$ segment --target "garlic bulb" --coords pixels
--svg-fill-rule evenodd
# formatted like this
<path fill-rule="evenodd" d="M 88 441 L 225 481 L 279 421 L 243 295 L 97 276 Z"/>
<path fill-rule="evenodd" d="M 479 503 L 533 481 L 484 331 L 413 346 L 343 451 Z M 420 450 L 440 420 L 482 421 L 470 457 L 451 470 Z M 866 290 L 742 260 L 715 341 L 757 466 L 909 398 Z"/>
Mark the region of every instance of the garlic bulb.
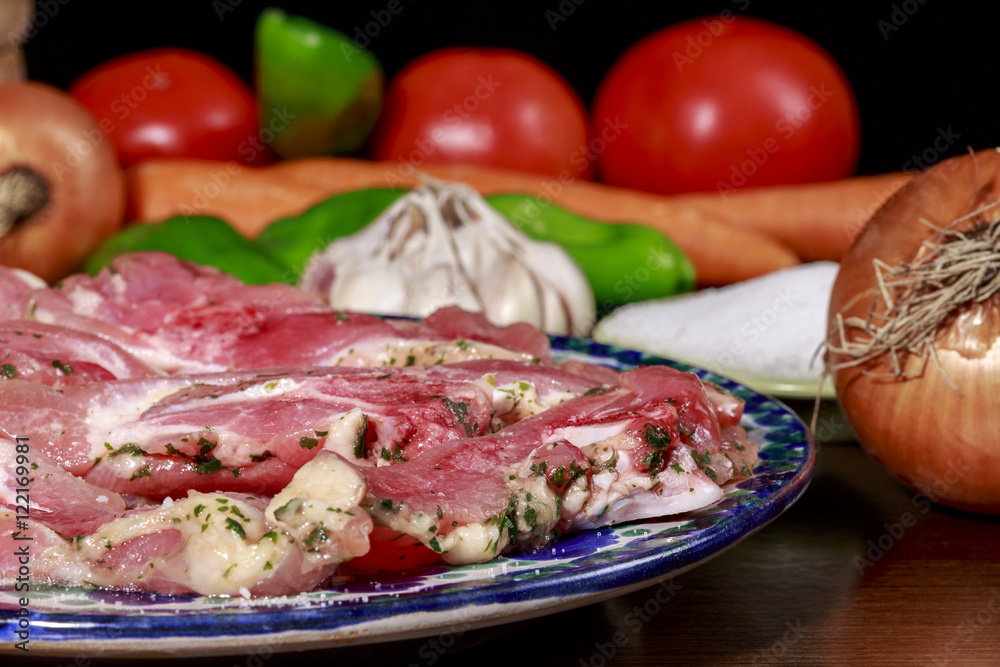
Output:
<path fill-rule="evenodd" d="M 561 246 L 529 239 L 466 184 L 430 181 L 408 193 L 358 233 L 337 240 L 312 255 L 300 278 L 300 288 L 326 298 L 332 307 L 345 310 L 424 317 L 441 307 L 452 305 L 483 314 L 497 326 L 524 321 L 552 334 L 586 336 L 595 320 L 595 300 L 585 275 Z"/>

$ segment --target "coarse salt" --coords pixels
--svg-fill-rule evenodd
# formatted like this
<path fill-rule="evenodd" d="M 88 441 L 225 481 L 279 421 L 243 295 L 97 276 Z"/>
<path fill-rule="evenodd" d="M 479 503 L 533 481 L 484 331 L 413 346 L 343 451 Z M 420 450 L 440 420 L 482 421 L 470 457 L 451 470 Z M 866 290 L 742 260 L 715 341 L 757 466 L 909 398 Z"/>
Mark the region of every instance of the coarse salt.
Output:
<path fill-rule="evenodd" d="M 594 338 L 599 341 L 640 350 L 693 365 L 753 386 L 756 381 L 773 385 L 784 384 L 802 386 L 820 382 L 823 364 L 814 358 L 826 335 L 827 309 L 839 264 L 832 262 L 812 262 L 720 288 L 710 288 L 679 297 L 635 303 L 618 308 L 600 322 L 595 329 Z"/>

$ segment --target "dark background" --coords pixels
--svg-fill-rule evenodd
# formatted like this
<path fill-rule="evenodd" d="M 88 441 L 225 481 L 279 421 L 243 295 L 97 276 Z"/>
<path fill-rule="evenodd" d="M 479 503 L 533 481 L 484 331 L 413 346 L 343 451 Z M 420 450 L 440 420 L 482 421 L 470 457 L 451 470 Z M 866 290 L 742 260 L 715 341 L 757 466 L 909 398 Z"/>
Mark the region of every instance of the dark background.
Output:
<path fill-rule="evenodd" d="M 525 3 L 433 2 L 429 0 L 400 0 L 404 8 L 371 41 L 368 48 L 381 62 L 388 78 L 418 55 L 442 46 L 465 45 L 512 47 L 533 53 L 563 74 L 588 105 L 604 72 L 627 47 L 643 35 L 682 19 L 718 15 L 724 10 L 777 22 L 806 34 L 830 52 L 843 68 L 856 91 L 862 118 L 863 146 L 858 173 L 863 174 L 903 169 L 915 154 L 936 159 L 1000 144 L 996 64 L 996 28 L 1000 10 L 996 3 L 973 5 L 941 0 L 879 0 L 856 4 L 726 0 L 630 5 L 606 0 L 561 0 L 573 12 L 553 30 L 545 10 L 559 11 L 560 0 Z M 160 3 L 83 0 L 38 0 L 38 30 L 25 46 L 30 77 L 64 87 L 89 68 L 114 56 L 157 46 L 181 46 L 204 51 L 226 62 L 249 83 L 252 79 L 253 28 L 261 8 L 275 5 L 351 34 L 373 18 L 369 12 L 385 9 L 389 0 L 320 3 L 316 2 L 233 0 L 182 0 Z M 932 146 L 940 132 L 959 136 L 948 150 L 939 153 Z"/>

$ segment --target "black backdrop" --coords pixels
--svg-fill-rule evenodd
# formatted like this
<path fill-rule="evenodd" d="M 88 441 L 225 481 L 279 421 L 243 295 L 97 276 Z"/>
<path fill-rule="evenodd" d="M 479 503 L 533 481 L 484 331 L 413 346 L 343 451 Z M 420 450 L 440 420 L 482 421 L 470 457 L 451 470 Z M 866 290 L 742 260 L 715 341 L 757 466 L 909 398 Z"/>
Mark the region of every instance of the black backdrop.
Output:
<path fill-rule="evenodd" d="M 914 155 L 939 158 L 1000 144 L 998 76 L 994 71 L 1000 6 L 939 0 L 874 0 L 856 4 L 738 0 L 717 0 L 634 4 L 604 0 L 552 0 L 521 4 L 399 0 L 403 8 L 368 44 L 390 77 L 412 58 L 438 47 L 453 45 L 506 46 L 531 52 L 561 72 L 589 104 L 602 74 L 630 43 L 659 28 L 686 18 L 718 15 L 724 10 L 779 22 L 806 34 L 827 49 L 845 70 L 857 93 L 862 116 L 863 145 L 858 174 L 902 169 Z M 385 10 L 389 0 L 320 3 L 286 0 L 179 0 L 158 3 L 112 0 L 38 0 L 37 30 L 25 47 L 30 77 L 64 87 L 87 69 L 110 57 L 156 46 L 182 46 L 201 50 L 226 62 L 249 82 L 252 76 L 253 26 L 262 7 L 273 5 L 309 17 L 350 34 L 372 19 L 371 11 Z M 932 148 L 940 133 L 958 137 L 945 152 Z M 554 28 L 546 11 L 560 11 L 569 15 Z"/>

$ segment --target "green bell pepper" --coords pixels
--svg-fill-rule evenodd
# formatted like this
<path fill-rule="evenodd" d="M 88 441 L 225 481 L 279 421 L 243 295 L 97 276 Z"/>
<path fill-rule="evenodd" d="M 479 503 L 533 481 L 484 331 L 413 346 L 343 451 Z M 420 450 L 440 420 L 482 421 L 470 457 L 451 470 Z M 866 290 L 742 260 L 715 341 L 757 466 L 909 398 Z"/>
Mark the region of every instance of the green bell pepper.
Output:
<path fill-rule="evenodd" d="M 599 314 L 605 313 L 622 304 L 669 296 L 692 291 L 697 283 L 694 267 L 683 251 L 664 235 L 653 228 L 638 224 L 600 222 L 579 216 L 555 205 L 521 193 L 487 196 L 485 200 L 532 239 L 559 243 L 577 263 L 591 284 Z"/>
<path fill-rule="evenodd" d="M 408 191 L 403 189 L 373 188 L 346 192 L 334 195 L 310 208 L 301 214 L 280 219 L 271 223 L 256 238 L 257 245 L 291 269 L 297 277 L 313 253 L 324 248 L 336 239 L 356 233 L 365 227 Z"/>
<path fill-rule="evenodd" d="M 560 244 L 581 268 L 591 285 L 599 312 L 604 313 L 622 304 L 673 295 L 692 291 L 696 285 L 694 267 L 681 249 L 657 230 L 638 224 L 606 223 L 581 217 L 552 204 L 546 204 L 528 195 L 506 194 L 485 197 L 486 201 L 532 239 Z M 300 215 L 281 219 L 268 226 L 257 238 L 257 243 L 267 252 L 287 265 L 295 275 L 299 275 L 312 254 L 337 239 L 360 231 L 408 191 L 403 189 L 373 188 L 334 195 Z"/>
<path fill-rule="evenodd" d="M 116 256 L 129 252 L 157 250 L 172 254 L 183 260 L 216 267 L 233 275 L 249 284 L 265 284 L 277 282 L 294 283 L 298 278 L 282 262 L 276 259 L 252 241 L 247 239 L 222 219 L 206 216 L 178 216 L 159 223 L 130 225 L 104 242 L 85 264 L 85 271 L 93 275 L 109 264 Z"/>
<path fill-rule="evenodd" d="M 268 8 L 261 13 L 256 23 L 254 51 L 255 85 L 262 133 L 269 132 L 274 136 L 268 141 L 277 154 L 284 158 L 350 153 L 360 149 L 373 127 L 382 107 L 384 74 L 379 62 L 371 53 L 359 47 L 345 34 L 306 18 L 288 15 L 276 8 Z"/>

